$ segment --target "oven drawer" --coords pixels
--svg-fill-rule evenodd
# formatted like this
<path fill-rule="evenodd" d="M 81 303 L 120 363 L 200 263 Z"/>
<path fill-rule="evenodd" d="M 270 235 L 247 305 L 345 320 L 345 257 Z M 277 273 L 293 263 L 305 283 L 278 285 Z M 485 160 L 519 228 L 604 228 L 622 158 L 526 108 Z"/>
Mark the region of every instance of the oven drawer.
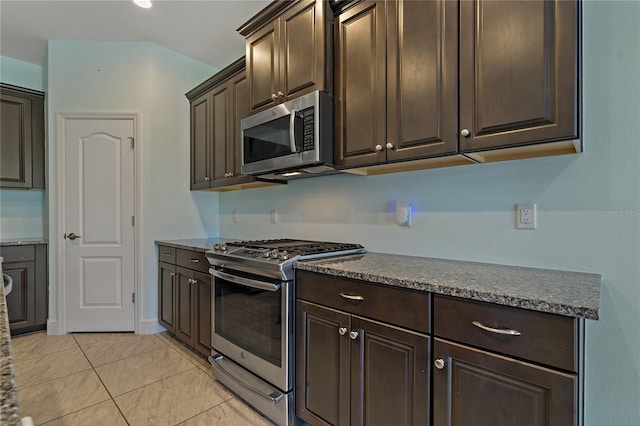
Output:
<path fill-rule="evenodd" d="M 177 249 L 176 252 L 177 261 L 177 265 L 183 267 L 196 270 L 204 273 L 208 273 L 210 266 L 210 264 L 205 254 L 206 253 L 194 251 L 181 249 Z"/>
<path fill-rule="evenodd" d="M 504 354 L 575 372 L 578 366 L 577 358 L 578 320 L 574 318 L 499 305 L 444 296 L 434 295 L 434 335 L 440 337 L 490 350 Z"/>
<path fill-rule="evenodd" d="M 176 248 L 160 245 L 158 247 L 158 253 L 159 261 L 174 264 L 176 263 Z"/>
<path fill-rule="evenodd" d="M 369 283 L 305 271 L 296 271 L 297 298 L 313 302 L 351 313 L 426 333 L 430 332 L 430 293 Z"/>

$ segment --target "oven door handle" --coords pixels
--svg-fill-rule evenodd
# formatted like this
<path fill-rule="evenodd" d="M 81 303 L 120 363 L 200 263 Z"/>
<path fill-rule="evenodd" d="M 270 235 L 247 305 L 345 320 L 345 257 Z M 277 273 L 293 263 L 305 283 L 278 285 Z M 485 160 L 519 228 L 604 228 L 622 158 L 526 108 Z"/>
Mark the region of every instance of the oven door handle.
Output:
<path fill-rule="evenodd" d="M 240 380 L 222 367 L 222 365 L 218 362 L 225 358 L 221 355 L 214 356 L 216 357 L 209 356 L 208 359 L 211 364 L 216 368 L 217 368 L 228 377 L 247 389 L 266 399 L 270 401 L 275 405 L 284 397 L 284 394 L 279 392 L 274 391 L 270 394 L 267 394 Z"/>
<path fill-rule="evenodd" d="M 214 276 L 231 282 L 237 284 L 246 286 L 258 289 L 263 290 L 274 292 L 279 290 L 281 285 L 251 279 L 230 274 L 214 269 L 210 269 L 210 273 Z"/>

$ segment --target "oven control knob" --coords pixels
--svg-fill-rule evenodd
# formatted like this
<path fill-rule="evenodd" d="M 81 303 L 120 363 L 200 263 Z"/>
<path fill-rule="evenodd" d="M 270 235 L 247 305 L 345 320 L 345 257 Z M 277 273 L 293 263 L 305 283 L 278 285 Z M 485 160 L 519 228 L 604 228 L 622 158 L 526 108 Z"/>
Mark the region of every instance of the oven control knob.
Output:
<path fill-rule="evenodd" d="M 227 251 L 227 247 L 226 244 L 222 244 L 224 245 L 221 245 L 220 250 L 225 251 Z"/>
<path fill-rule="evenodd" d="M 278 257 L 278 249 L 273 249 L 270 253 L 270 257 L 273 259 L 277 259 Z"/>
<path fill-rule="evenodd" d="M 278 258 L 281 260 L 287 260 L 289 258 L 288 253 L 286 250 L 279 253 Z"/>
<path fill-rule="evenodd" d="M 270 256 L 271 251 L 268 249 L 264 249 L 262 252 L 262 257 L 267 258 L 271 257 Z"/>

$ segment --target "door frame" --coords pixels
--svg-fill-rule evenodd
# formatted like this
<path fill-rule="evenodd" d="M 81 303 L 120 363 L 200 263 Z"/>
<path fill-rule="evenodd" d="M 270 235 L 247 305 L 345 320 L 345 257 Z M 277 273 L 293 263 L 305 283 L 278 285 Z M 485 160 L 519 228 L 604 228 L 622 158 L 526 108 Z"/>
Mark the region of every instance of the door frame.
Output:
<path fill-rule="evenodd" d="M 56 113 L 56 194 L 55 198 L 56 206 L 56 219 L 54 229 L 49 231 L 50 239 L 55 242 L 57 256 L 55 256 L 56 274 L 57 317 L 52 330 L 48 330 L 48 334 L 67 334 L 66 313 L 66 272 L 65 268 L 66 248 L 64 241 L 59 235 L 64 228 L 64 218 L 66 213 L 64 184 L 65 178 L 66 135 L 65 126 L 67 120 L 84 119 L 104 119 L 108 120 L 127 119 L 132 119 L 134 128 L 134 215 L 135 219 L 134 234 L 134 291 L 136 299 L 134 305 L 134 333 L 139 333 L 140 308 L 142 301 L 140 288 L 141 278 L 140 261 L 141 257 L 140 248 L 141 235 L 140 216 L 141 209 L 140 202 L 140 154 L 140 131 L 138 123 L 140 122 L 140 113 L 106 113 Z"/>

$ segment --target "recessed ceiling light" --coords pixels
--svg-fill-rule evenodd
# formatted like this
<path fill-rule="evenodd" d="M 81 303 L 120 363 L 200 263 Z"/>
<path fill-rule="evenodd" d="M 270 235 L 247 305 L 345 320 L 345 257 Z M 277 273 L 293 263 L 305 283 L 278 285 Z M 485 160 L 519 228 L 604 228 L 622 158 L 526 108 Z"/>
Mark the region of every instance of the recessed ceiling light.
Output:
<path fill-rule="evenodd" d="M 133 0 L 134 3 L 138 6 L 144 8 L 151 8 L 152 5 L 151 0 Z"/>

